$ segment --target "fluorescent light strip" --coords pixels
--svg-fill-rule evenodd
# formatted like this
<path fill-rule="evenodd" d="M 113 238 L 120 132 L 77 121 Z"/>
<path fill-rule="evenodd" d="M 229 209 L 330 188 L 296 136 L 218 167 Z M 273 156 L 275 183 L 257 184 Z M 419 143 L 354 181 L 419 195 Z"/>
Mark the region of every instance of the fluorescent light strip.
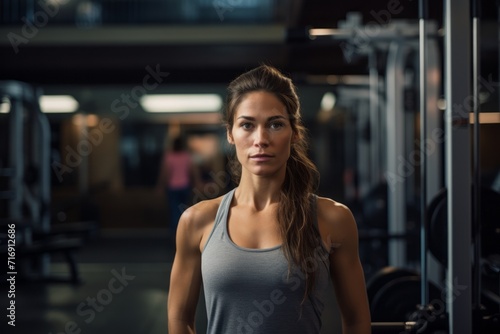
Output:
<path fill-rule="evenodd" d="M 332 36 L 336 34 L 337 29 L 323 28 L 312 28 L 314 29 L 309 29 L 309 34 L 311 37 L 324 36 Z"/>
<path fill-rule="evenodd" d="M 145 111 L 155 113 L 172 113 L 195 112 L 217 112 L 221 110 L 222 106 L 222 100 L 220 96 L 216 94 L 157 94 L 153 95 L 144 95 L 140 100 L 142 107 Z"/>
<path fill-rule="evenodd" d="M 479 115 L 479 123 L 482 124 L 495 124 L 500 123 L 500 112 L 481 112 Z M 474 125 L 474 114 L 470 112 L 470 123 Z"/>
<path fill-rule="evenodd" d="M 44 95 L 40 97 L 40 104 L 41 110 L 45 113 L 71 113 L 77 111 L 79 107 L 79 103 L 70 95 Z"/>
<path fill-rule="evenodd" d="M 6 114 L 10 112 L 11 106 L 10 100 L 6 98 L 5 98 L 1 100 L 0 101 L 0 113 L 2 113 Z"/>

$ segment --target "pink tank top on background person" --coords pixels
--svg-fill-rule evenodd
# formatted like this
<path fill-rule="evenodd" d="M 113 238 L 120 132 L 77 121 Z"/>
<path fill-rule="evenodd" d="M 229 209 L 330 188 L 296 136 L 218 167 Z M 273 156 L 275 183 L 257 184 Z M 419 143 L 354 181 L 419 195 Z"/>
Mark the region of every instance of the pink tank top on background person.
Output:
<path fill-rule="evenodd" d="M 165 157 L 164 164 L 164 168 L 167 168 L 168 174 L 167 184 L 166 186 L 171 189 L 180 189 L 188 187 L 190 183 L 191 155 L 187 152 L 169 152 Z"/>

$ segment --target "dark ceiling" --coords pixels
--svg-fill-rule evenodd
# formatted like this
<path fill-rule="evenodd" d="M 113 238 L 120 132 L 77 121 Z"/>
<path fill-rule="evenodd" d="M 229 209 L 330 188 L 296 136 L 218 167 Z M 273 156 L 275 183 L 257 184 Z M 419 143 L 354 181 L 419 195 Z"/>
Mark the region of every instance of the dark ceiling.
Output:
<path fill-rule="evenodd" d="M 367 60 L 364 56 L 352 62 L 346 62 L 339 43 L 332 41 L 311 41 L 304 37 L 307 27 L 338 27 L 339 21 L 345 20 L 347 12 L 361 12 L 364 23 L 386 19 L 384 15 L 391 11 L 390 20 L 407 19 L 417 22 L 418 16 L 418 0 L 360 0 L 338 1 L 316 0 L 296 0 L 286 7 L 288 12 L 279 16 L 287 18 L 279 22 L 287 33 L 281 40 L 244 42 L 232 41 L 227 43 L 222 40 L 212 43 L 183 42 L 155 43 L 135 43 L 118 42 L 110 43 L 74 42 L 70 43 L 36 42 L 20 45 L 17 55 L 9 42 L 4 39 L 0 46 L 0 80 L 18 80 L 43 84 L 122 84 L 139 82 L 144 77 L 144 67 L 158 64 L 162 70 L 170 72 L 169 81 L 176 83 L 226 83 L 243 71 L 261 63 L 268 63 L 279 67 L 299 79 L 309 74 L 364 74 L 368 73 Z M 495 31 L 484 45 L 493 45 L 484 55 L 483 67 L 498 66 L 497 42 L 498 36 Z M 495 1 L 484 1 L 484 19 L 496 23 L 498 10 Z M 442 1 L 431 1 L 430 16 L 442 26 Z M 71 39 L 71 25 L 49 26 L 45 29 L 64 34 L 66 39 Z M 3 24 L 1 28 L 3 36 L 16 27 Z M 175 28 L 168 27 L 170 33 L 175 33 Z M 95 34 L 99 34 L 99 30 L 94 30 Z M 223 30 L 224 25 L 219 22 Z"/>

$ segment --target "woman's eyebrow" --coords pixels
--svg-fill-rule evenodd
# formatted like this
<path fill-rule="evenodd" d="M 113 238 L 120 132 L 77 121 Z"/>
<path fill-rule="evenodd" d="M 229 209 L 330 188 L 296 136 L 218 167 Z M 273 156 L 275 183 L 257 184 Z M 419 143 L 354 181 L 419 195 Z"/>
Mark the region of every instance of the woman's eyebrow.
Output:
<path fill-rule="evenodd" d="M 253 117 L 243 115 L 236 118 L 238 119 L 242 118 L 242 119 L 254 121 L 256 119 Z"/>
<path fill-rule="evenodd" d="M 287 120 L 285 119 L 287 118 L 282 115 L 275 115 L 277 116 L 272 116 L 268 118 L 268 121 L 272 121 L 278 119 L 283 119 Z"/>
<path fill-rule="evenodd" d="M 267 120 L 268 122 L 271 121 L 278 119 L 285 119 L 287 118 L 282 115 L 276 115 L 274 116 L 270 116 Z M 242 115 L 236 118 L 239 119 L 241 118 L 246 120 L 255 121 L 255 117 L 248 116 Z"/>

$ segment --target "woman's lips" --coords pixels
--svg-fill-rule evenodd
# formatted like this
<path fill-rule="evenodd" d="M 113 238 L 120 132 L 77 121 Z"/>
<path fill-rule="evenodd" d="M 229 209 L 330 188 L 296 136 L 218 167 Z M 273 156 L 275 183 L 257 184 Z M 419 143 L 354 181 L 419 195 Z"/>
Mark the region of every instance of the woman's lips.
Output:
<path fill-rule="evenodd" d="M 256 154 L 256 155 L 249 156 L 251 160 L 261 162 L 265 161 L 269 161 L 273 157 L 272 155 L 264 154 Z"/>

